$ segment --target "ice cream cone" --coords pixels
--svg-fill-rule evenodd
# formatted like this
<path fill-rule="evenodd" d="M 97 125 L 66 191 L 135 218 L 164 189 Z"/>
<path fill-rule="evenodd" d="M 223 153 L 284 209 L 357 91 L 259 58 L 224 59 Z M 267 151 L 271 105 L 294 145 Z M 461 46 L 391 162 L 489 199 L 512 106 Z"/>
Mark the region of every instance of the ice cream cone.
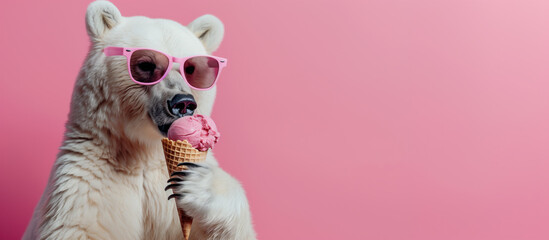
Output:
<path fill-rule="evenodd" d="M 191 144 L 187 140 L 182 141 L 180 140 L 174 141 L 167 138 L 163 138 L 162 141 L 166 162 L 167 168 L 170 175 L 174 172 L 181 171 L 187 169 L 183 166 L 176 166 L 182 162 L 192 162 L 194 163 L 204 161 L 208 152 L 203 152 L 193 148 Z M 190 233 L 192 222 L 193 219 L 185 214 L 182 210 L 178 209 L 178 213 L 181 221 L 181 225 L 185 239 L 188 240 Z"/>

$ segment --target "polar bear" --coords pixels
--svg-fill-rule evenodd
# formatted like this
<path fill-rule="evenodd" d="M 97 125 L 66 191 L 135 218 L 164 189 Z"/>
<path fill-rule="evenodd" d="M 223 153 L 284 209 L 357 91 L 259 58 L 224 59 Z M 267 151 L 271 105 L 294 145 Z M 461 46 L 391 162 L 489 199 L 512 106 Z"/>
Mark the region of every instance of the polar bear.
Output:
<path fill-rule="evenodd" d="M 178 57 L 210 54 L 218 48 L 223 37 L 224 27 L 220 20 L 210 14 L 199 17 L 186 27 L 170 20 L 141 17 L 122 17 L 119 10 L 109 1 L 97 1 L 90 4 L 86 13 L 86 28 L 91 41 L 89 52 L 77 78 L 71 102 L 70 111 L 63 142 L 45 190 L 22 239 L 105 239 L 124 240 L 147 239 L 183 239 L 176 208 L 184 209 L 187 214 L 194 218 L 190 239 L 255 239 L 249 207 L 244 191 L 239 182 L 220 168 L 211 153 L 205 162 L 191 167 L 175 181 L 179 184 L 169 184 L 160 139 L 165 136 L 167 127 L 181 115 L 168 110 L 170 101 L 181 96 L 192 103 L 186 113 L 210 115 L 216 92 L 215 86 L 208 90 L 201 91 L 191 88 L 183 78 L 178 67 L 174 65 L 163 80 L 153 85 L 141 85 L 130 80 L 125 56 L 106 56 L 104 49 L 109 46 L 150 48 Z M 167 199 L 174 194 L 175 199 Z"/>

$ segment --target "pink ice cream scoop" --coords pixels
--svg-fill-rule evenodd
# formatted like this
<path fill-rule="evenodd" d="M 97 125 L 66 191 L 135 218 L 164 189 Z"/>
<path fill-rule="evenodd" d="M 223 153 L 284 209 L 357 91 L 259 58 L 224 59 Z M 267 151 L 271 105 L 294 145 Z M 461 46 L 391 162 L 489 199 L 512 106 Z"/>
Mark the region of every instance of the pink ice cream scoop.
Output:
<path fill-rule="evenodd" d="M 210 148 L 213 148 L 214 144 L 217 143 L 218 139 L 220 135 L 214 122 L 211 118 L 201 115 L 197 115 L 193 116 L 188 116 L 180 118 L 174 122 L 171 126 L 168 131 L 168 138 L 175 141 L 178 140 L 187 140 L 192 146 L 200 151 L 206 151 Z"/>

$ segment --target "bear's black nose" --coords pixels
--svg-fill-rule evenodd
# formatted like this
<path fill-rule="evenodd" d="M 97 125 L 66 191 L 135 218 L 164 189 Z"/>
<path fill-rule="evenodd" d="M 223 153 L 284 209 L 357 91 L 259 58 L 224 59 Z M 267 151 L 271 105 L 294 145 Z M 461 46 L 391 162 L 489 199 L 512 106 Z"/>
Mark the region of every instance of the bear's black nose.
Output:
<path fill-rule="evenodd" d="M 193 96 L 189 94 L 177 94 L 170 100 L 168 100 L 168 108 L 170 112 L 174 115 L 178 117 L 188 116 L 192 116 L 197 106 Z"/>

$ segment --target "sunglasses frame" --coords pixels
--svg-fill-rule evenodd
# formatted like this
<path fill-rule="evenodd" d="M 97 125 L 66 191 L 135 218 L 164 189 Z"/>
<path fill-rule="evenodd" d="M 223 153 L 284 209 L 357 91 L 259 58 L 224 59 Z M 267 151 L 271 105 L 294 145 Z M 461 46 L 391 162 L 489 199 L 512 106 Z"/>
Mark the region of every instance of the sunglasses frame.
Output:
<path fill-rule="evenodd" d="M 208 90 L 214 87 L 220 75 L 222 70 L 227 64 L 227 59 L 219 57 L 208 55 L 195 55 L 182 58 L 177 58 L 156 49 L 145 48 L 129 47 L 131 48 L 123 47 L 119 47 L 109 46 L 104 48 L 104 54 L 107 56 L 125 56 L 127 60 L 127 66 L 129 75 L 132 80 L 136 83 L 142 85 L 153 85 L 158 83 L 164 79 L 171 70 L 174 62 L 180 64 L 180 74 L 186 82 L 192 89 L 199 90 Z M 140 82 L 134 79 L 131 72 L 130 60 L 133 53 L 138 50 L 148 50 L 155 51 L 159 53 L 163 54 L 168 57 L 169 63 L 163 76 L 158 80 L 154 82 L 146 83 Z M 186 60 L 193 58 L 194 57 L 207 57 L 212 58 L 218 61 L 219 69 L 216 78 L 210 87 L 206 88 L 198 88 L 191 85 L 185 76 L 183 67 Z"/>

